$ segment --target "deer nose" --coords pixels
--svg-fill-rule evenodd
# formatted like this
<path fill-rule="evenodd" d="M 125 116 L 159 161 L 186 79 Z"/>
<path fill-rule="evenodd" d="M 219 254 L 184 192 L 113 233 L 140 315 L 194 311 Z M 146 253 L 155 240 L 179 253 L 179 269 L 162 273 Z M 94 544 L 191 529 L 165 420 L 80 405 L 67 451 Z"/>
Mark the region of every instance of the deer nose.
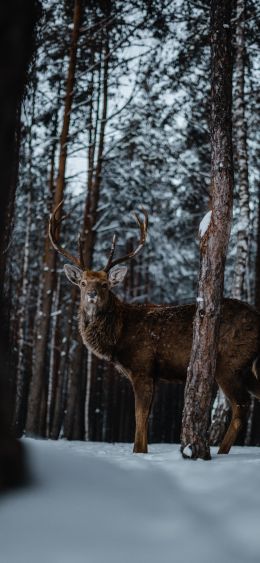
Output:
<path fill-rule="evenodd" d="M 97 294 L 96 290 L 92 290 L 87 292 L 88 297 L 93 298 L 94 298 L 98 295 Z"/>

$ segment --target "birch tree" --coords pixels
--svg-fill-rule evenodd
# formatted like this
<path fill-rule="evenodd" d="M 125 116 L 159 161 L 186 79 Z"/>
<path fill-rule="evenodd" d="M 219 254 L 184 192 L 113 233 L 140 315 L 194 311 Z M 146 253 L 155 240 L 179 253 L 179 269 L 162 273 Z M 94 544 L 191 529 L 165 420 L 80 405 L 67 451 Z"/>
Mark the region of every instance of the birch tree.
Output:
<path fill-rule="evenodd" d="M 231 3 L 227 0 L 211 0 L 211 108 L 210 125 L 211 147 L 211 182 L 212 208 L 202 226 L 200 234 L 200 271 L 196 315 L 194 321 L 192 349 L 185 390 L 185 400 L 182 424 L 181 450 L 184 457 L 210 459 L 210 453 L 208 431 L 211 401 L 216 365 L 220 319 L 221 305 L 224 281 L 224 268 L 231 226 L 232 210 L 233 184 L 232 134 L 231 117 L 232 81 L 231 40 Z"/>

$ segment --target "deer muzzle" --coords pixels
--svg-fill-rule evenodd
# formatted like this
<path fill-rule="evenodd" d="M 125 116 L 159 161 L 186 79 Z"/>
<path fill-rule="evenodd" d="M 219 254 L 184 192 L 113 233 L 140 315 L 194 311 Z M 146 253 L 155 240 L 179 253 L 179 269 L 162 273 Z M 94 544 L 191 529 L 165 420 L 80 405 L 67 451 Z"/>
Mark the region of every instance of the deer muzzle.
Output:
<path fill-rule="evenodd" d="M 96 303 L 97 301 L 98 296 L 96 291 L 94 290 L 87 292 L 87 299 L 88 303 Z"/>

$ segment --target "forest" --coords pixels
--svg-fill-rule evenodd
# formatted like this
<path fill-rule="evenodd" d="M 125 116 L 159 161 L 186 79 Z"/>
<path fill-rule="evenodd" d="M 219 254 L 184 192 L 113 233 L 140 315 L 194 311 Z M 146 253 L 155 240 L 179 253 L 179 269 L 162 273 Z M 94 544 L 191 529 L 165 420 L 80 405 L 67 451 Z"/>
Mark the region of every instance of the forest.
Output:
<path fill-rule="evenodd" d="M 149 218 L 148 237 L 141 253 L 128 263 L 128 273 L 122 285 L 114 290 L 119 298 L 129 303 L 186 304 L 196 302 L 200 254 L 199 226 L 211 207 L 211 157 L 209 123 L 211 107 L 210 0 L 88 0 L 42 0 L 36 7 L 33 52 L 26 72 L 25 86 L 16 111 L 14 160 L 12 164 L 9 199 L 0 247 L 4 313 L 2 319 L 7 335 L 5 354 L 10 392 L 9 418 L 16 436 L 35 436 L 43 438 L 108 442 L 132 442 L 134 434 L 134 395 L 129 381 L 119 375 L 112 363 L 99 359 L 84 347 L 78 329 L 79 290 L 69 283 L 64 273 L 64 258 L 54 250 L 49 237 L 49 218 L 61 201 L 60 214 L 67 216 L 58 226 L 58 238 L 62 246 L 75 255 L 80 233 L 86 269 L 101 271 L 109 256 L 113 234 L 117 235 L 117 256 L 133 252 L 138 240 L 138 229 L 130 212 L 145 210 Z M 260 309 L 260 221 L 258 161 L 259 157 L 259 5 L 257 0 L 237 0 L 232 3 L 231 26 L 232 76 L 232 135 L 234 186 L 232 226 L 225 269 L 225 296 L 240 299 Z M 183 384 L 159 382 L 149 421 L 149 443 L 180 443 L 184 391 Z M 230 419 L 230 406 L 215 385 L 212 406 L 211 442 L 217 445 Z M 252 397 L 245 427 L 236 441 L 241 445 L 260 445 L 260 406 Z"/>

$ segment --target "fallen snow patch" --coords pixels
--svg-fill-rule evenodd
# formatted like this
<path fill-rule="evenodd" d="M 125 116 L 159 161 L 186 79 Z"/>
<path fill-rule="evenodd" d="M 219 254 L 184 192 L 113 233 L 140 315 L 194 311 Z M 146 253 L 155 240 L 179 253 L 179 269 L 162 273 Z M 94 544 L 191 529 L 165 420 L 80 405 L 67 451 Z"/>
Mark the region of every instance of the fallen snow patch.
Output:
<path fill-rule="evenodd" d="M 2 497 L 0 508 L 0 527 L 1 563 L 170 563 L 244 563 L 258 562 L 260 550 L 259 517 L 260 492 L 259 488 L 260 448 L 235 447 L 228 456 L 217 456 L 214 447 L 212 462 L 182 460 L 178 445 L 161 444 L 150 446 L 150 454 L 133 455 L 131 444 L 117 444 L 27 440 L 25 443 L 31 463 L 34 485 L 20 492 Z"/>
<path fill-rule="evenodd" d="M 187 457 L 192 458 L 192 448 L 190 444 L 189 444 L 185 446 L 183 450 L 183 454 Z"/>

